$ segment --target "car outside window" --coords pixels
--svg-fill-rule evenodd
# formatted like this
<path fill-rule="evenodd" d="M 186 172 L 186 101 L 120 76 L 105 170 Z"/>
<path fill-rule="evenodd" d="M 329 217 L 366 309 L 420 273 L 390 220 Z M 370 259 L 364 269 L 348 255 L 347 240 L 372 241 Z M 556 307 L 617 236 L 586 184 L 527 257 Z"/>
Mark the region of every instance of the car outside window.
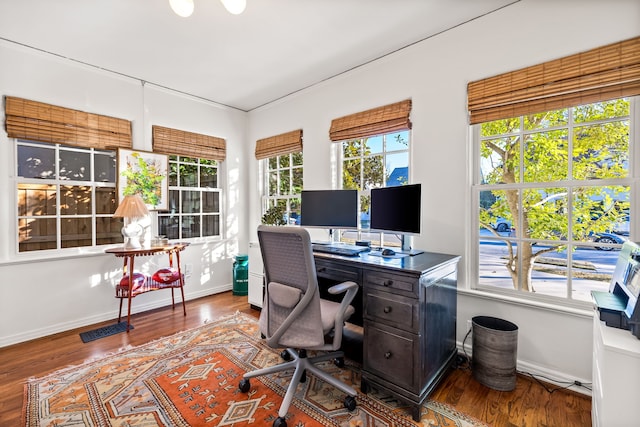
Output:
<path fill-rule="evenodd" d="M 484 123 L 475 126 L 476 156 L 476 173 L 473 187 L 478 235 L 475 249 L 477 265 L 477 288 L 499 292 L 521 292 L 533 297 L 561 299 L 578 303 L 591 301 L 590 290 L 608 290 L 617 251 L 628 238 L 635 183 L 630 153 L 632 108 L 637 99 L 623 98 Z"/>

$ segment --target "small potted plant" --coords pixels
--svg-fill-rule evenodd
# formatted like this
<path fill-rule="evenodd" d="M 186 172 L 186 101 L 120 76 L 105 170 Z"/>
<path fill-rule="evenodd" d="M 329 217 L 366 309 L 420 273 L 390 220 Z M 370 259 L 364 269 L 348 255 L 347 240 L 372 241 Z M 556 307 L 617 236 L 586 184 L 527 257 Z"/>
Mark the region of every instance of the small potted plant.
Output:
<path fill-rule="evenodd" d="M 275 205 L 267 210 L 264 214 L 261 219 L 262 224 L 267 225 L 272 225 L 281 226 L 286 225 L 285 216 L 285 210 L 283 206 Z"/>

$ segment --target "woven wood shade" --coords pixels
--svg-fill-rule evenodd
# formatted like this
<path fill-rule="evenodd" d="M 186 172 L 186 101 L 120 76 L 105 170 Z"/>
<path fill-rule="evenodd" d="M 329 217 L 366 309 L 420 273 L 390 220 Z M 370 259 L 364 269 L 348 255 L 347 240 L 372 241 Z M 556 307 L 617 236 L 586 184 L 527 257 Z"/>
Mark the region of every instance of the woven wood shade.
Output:
<path fill-rule="evenodd" d="M 411 129 L 410 113 L 411 111 L 412 102 L 411 99 L 353 114 L 332 120 L 330 131 L 330 137 L 331 141 L 341 141 L 362 138 L 381 134 Z"/>
<path fill-rule="evenodd" d="M 640 36 L 632 39 L 612 44 L 574 55 L 474 82 L 468 83 L 468 106 L 470 114 L 470 123 L 474 124 L 574 106 L 589 103 L 603 101 L 640 94 Z"/>
<path fill-rule="evenodd" d="M 131 122 L 127 120 L 89 113 L 20 98 L 5 96 L 5 128 L 9 137 L 44 142 L 57 143 L 88 148 L 107 149 L 130 148 L 132 144 Z"/>
<path fill-rule="evenodd" d="M 302 129 L 299 129 L 267 138 L 261 139 L 256 142 L 255 155 L 258 160 L 264 159 L 280 155 L 283 155 L 302 151 L 303 147 L 302 136 Z"/>
<path fill-rule="evenodd" d="M 226 141 L 222 138 L 195 133 L 168 128 L 154 125 L 152 128 L 153 136 L 153 151 L 159 153 L 171 155 L 176 155 L 220 161 L 226 159 Z"/>

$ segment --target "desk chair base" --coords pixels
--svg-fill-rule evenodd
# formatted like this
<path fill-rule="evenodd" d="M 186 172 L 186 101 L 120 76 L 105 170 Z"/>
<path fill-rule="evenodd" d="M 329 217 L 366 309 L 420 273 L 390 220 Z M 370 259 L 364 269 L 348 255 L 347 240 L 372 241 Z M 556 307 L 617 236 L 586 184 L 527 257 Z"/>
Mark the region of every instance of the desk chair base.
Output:
<path fill-rule="evenodd" d="M 355 410 L 356 404 L 355 396 L 357 395 L 356 390 L 333 377 L 333 376 L 315 366 L 318 363 L 336 359 L 336 365 L 341 367 L 343 364 L 344 352 L 340 351 L 331 352 L 313 357 L 308 358 L 305 350 L 298 351 L 288 348 L 281 355 L 282 358 L 290 361 L 277 365 L 245 373 L 239 385 L 239 390 L 245 393 L 249 391 L 251 387 L 249 379 L 256 377 L 275 373 L 287 370 L 295 370 L 278 413 L 278 417 L 273 424 L 274 427 L 287 427 L 285 418 L 296 391 L 298 384 L 306 382 L 307 371 L 319 379 L 342 391 L 347 394 L 344 401 L 344 406 L 350 411 Z"/>

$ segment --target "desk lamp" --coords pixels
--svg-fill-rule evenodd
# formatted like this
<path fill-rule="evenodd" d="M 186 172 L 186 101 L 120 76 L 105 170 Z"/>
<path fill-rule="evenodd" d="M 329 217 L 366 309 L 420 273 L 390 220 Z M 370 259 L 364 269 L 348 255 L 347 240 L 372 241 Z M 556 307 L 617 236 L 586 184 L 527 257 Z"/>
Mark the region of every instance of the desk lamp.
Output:
<path fill-rule="evenodd" d="M 124 226 L 122 229 L 122 233 L 125 238 L 124 248 L 129 249 L 137 249 L 141 248 L 140 238 L 143 232 L 143 227 L 138 223 L 138 219 L 147 216 L 149 212 L 144 202 L 139 194 L 125 196 L 121 202 L 112 217 L 120 217 L 124 218 Z"/>

